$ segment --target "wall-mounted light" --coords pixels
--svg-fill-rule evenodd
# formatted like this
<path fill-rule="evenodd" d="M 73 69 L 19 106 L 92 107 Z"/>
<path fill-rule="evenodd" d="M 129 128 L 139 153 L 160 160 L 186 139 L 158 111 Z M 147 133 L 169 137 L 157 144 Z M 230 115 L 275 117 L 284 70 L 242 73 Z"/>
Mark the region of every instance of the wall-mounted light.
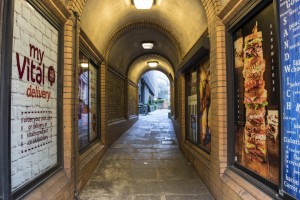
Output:
<path fill-rule="evenodd" d="M 152 49 L 154 47 L 154 43 L 152 42 L 143 42 L 142 45 L 143 48 L 146 49 Z"/>
<path fill-rule="evenodd" d="M 87 64 L 89 63 L 83 62 L 81 64 L 82 69 L 83 68 L 88 68 L 89 65 Z"/>
<path fill-rule="evenodd" d="M 151 8 L 153 4 L 153 0 L 133 0 L 134 4 L 137 9 L 149 9 Z"/>
<path fill-rule="evenodd" d="M 146 63 L 150 66 L 148 67 L 157 67 L 158 63 L 157 61 L 150 61 Z"/>

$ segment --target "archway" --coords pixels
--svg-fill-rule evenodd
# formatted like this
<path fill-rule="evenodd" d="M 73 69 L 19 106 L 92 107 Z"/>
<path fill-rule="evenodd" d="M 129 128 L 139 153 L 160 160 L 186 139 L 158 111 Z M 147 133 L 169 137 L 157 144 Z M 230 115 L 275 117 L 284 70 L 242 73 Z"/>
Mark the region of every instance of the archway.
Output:
<path fill-rule="evenodd" d="M 155 54 L 148 54 L 138 58 L 133 62 L 129 68 L 127 75 L 128 77 L 128 96 L 127 100 L 128 104 L 128 115 L 130 116 L 134 115 L 138 115 L 138 83 L 143 74 L 144 74 L 149 71 L 156 70 L 161 72 L 166 75 L 169 81 L 170 85 L 170 101 L 171 107 L 170 105 L 171 115 L 175 114 L 174 113 L 174 75 L 175 75 L 173 67 L 167 59 L 159 55 Z M 147 63 L 151 61 L 156 61 L 158 65 L 154 68 L 150 67 Z"/>

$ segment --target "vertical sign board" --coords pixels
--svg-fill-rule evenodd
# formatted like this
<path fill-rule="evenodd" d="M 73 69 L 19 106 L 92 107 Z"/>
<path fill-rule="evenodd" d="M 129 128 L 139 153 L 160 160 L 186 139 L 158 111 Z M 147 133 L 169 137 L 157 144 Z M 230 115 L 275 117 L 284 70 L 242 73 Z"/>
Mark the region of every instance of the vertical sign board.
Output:
<path fill-rule="evenodd" d="M 19 189 L 50 169 L 57 164 L 57 81 L 58 49 L 58 30 L 45 18 L 25 0 L 15 0 L 14 15 L 13 38 L 12 68 L 11 87 L 11 186 L 13 192 Z"/>
<path fill-rule="evenodd" d="M 282 173 L 283 181 L 283 188 L 284 192 L 300 200 L 300 0 L 280 0 L 279 3 L 280 29 L 281 62 L 282 72 L 282 115 L 283 151 L 283 175 Z"/>

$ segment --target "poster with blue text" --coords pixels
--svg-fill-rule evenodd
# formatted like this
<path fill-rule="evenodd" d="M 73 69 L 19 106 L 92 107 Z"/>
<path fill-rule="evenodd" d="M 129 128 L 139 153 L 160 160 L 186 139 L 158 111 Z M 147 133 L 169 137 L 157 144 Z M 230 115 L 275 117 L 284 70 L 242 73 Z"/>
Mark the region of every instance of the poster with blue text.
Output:
<path fill-rule="evenodd" d="M 281 62 L 282 72 L 282 124 L 283 142 L 282 146 L 283 156 L 283 170 L 282 179 L 284 192 L 292 196 L 297 199 L 300 199 L 300 124 L 300 0 L 280 0 L 279 3 L 280 29 Z"/>

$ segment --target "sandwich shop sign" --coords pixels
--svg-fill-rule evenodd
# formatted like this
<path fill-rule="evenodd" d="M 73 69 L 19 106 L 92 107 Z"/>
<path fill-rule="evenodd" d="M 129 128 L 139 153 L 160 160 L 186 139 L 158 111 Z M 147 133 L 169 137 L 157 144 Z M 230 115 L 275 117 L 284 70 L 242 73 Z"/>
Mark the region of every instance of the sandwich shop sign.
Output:
<path fill-rule="evenodd" d="M 52 25 L 36 10 L 28 3 L 24 0 L 15 0 L 14 15 L 13 38 L 11 93 L 11 187 L 13 192 L 19 189 L 32 181 L 56 165 L 58 161 L 57 156 L 57 76 L 58 54 L 58 30 Z"/>
<path fill-rule="evenodd" d="M 282 150 L 283 154 L 282 179 L 283 191 L 297 199 L 300 199 L 300 53 L 299 55 L 300 49 L 300 0 L 279 0 L 279 4 L 280 30 L 281 60 L 282 82 L 282 129 L 283 137 Z"/>

